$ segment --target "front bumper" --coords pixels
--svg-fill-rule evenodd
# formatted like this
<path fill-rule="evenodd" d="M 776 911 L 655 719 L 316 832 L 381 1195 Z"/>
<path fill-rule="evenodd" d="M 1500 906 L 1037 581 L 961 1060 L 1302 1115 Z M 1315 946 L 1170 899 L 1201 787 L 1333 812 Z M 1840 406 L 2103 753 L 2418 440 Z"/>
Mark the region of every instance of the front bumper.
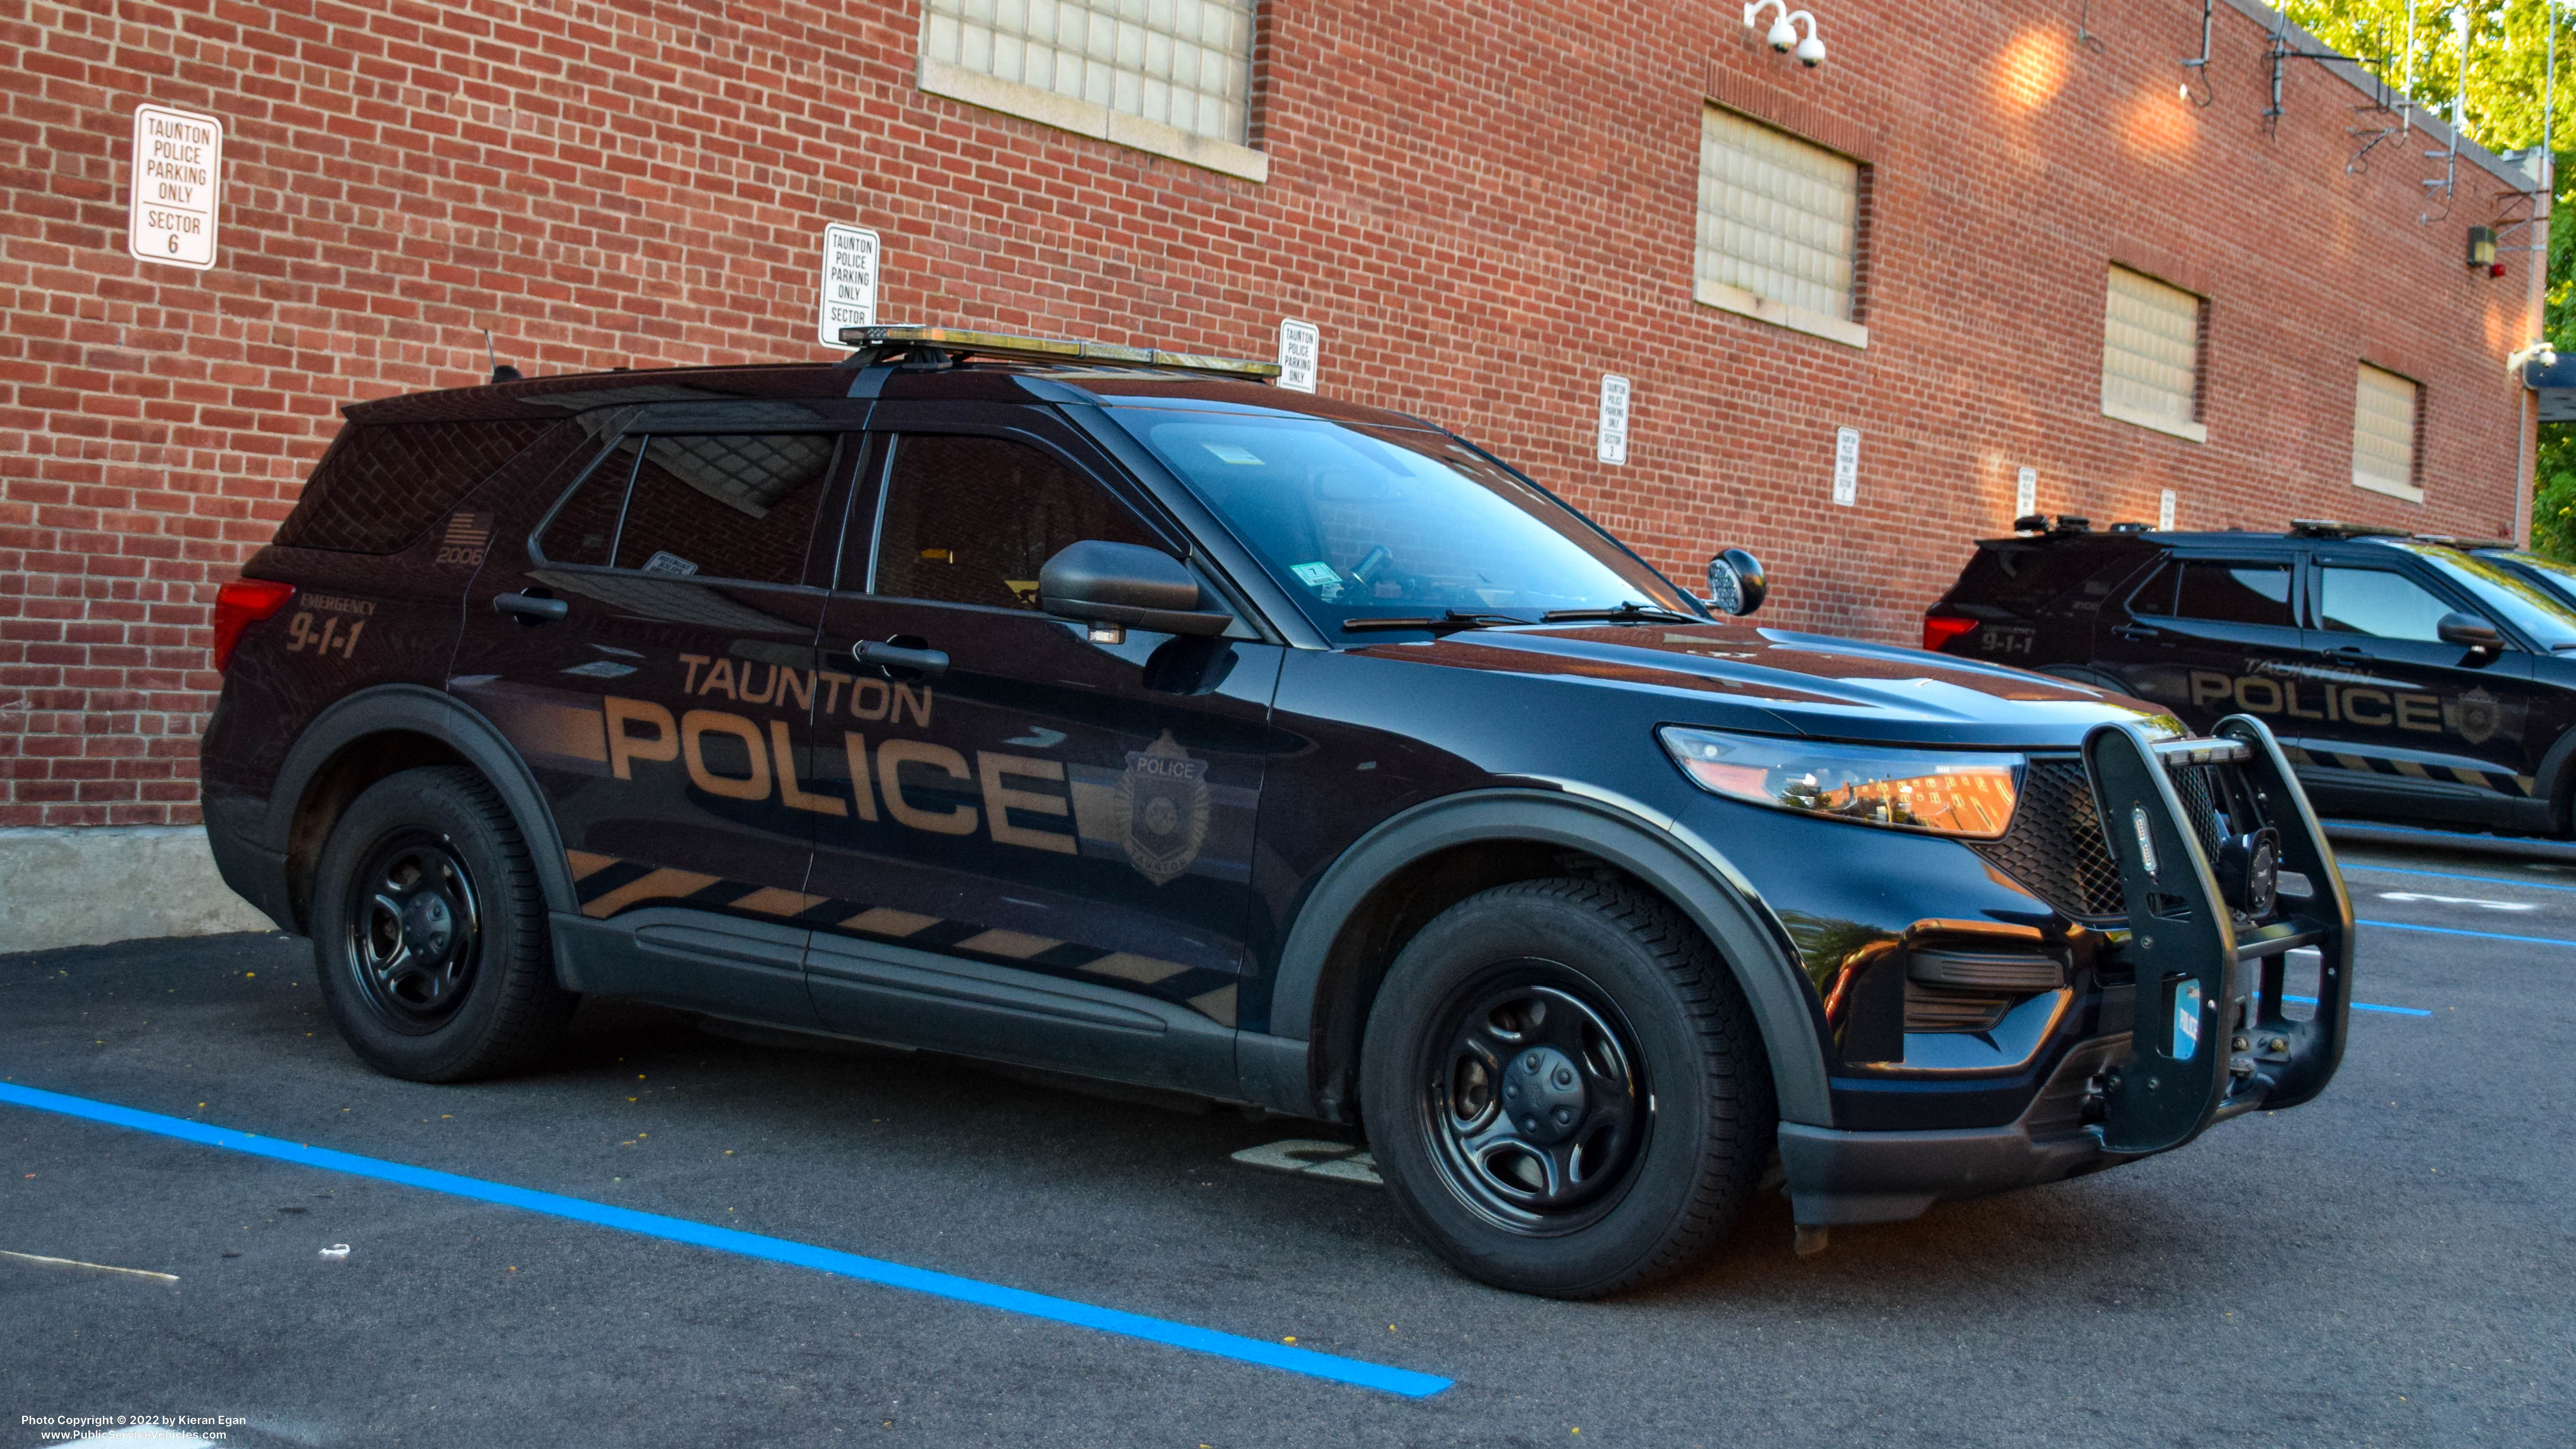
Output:
<path fill-rule="evenodd" d="M 2220 723 L 2214 741 L 2156 743 L 2135 725 L 2102 725 L 2087 739 L 2084 754 L 2106 840 L 2120 867 L 2127 928 L 2110 933 L 2110 959 L 2128 969 L 2131 1029 L 2092 1038 L 2072 1048 L 2019 1119 L 2005 1126 L 1931 1131 L 1851 1131 L 1784 1123 L 1778 1143 L 1797 1222 L 1806 1225 L 1892 1221 L 1916 1217 L 1932 1204 L 2060 1180 L 2180 1146 L 2228 1116 L 2301 1104 L 2321 1091 L 2339 1066 L 2348 1022 L 2353 929 L 2349 900 L 2316 818 L 2280 748 L 2260 720 L 2237 715 Z M 2233 756 L 2261 822 L 2279 833 L 2282 870 L 2306 877 L 2310 893 L 2258 925 L 2231 909 L 2170 771 L 2181 764 L 2205 762 L 2213 753 Z M 2284 957 L 2303 947 L 2320 955 L 2316 1005 L 2307 1020 L 2285 1014 Z"/>

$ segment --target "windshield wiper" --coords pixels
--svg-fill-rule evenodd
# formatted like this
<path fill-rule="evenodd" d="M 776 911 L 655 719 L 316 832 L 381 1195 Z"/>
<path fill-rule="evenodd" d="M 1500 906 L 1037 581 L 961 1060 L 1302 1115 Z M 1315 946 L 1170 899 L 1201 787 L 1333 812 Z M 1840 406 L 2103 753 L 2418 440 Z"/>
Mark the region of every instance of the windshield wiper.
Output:
<path fill-rule="evenodd" d="M 1668 621 L 1686 623 L 1703 623 L 1707 620 L 1635 601 L 1627 601 L 1613 609 L 1576 609 L 1548 611 L 1541 616 L 1541 623 L 1588 621 L 1626 622 Z"/>
<path fill-rule="evenodd" d="M 1346 619 L 1340 627 L 1346 632 L 1420 630 L 1442 633 L 1491 627 L 1526 626 L 1535 621 L 1511 615 L 1467 612 L 1448 610 L 1442 617 L 1362 617 Z"/>

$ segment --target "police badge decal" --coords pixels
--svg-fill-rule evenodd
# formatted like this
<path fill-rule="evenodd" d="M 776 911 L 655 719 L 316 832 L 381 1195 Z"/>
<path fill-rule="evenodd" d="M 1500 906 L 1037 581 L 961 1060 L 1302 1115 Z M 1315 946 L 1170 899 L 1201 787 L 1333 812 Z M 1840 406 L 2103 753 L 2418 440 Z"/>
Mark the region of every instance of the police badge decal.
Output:
<path fill-rule="evenodd" d="M 2450 703 L 2446 708 L 2453 731 L 2471 746 L 2483 744 L 2497 733 L 2501 722 L 2499 700 L 2482 689 L 2473 689 Z"/>
<path fill-rule="evenodd" d="M 1132 864 L 1159 887 L 1187 872 L 1205 843 L 1210 817 L 1210 800 L 1206 779 L 1207 764 L 1190 757 L 1168 729 L 1149 749 L 1126 753 L 1127 767 L 1115 791 L 1117 826 Z"/>

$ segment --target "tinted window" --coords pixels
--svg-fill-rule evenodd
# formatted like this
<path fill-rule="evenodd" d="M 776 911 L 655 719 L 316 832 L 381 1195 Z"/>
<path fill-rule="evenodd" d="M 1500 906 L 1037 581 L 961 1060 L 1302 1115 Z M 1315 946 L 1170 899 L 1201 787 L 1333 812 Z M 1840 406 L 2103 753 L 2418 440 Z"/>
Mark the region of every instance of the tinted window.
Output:
<path fill-rule="evenodd" d="M 840 438 L 827 432 L 802 434 L 679 434 L 625 439 L 590 474 L 550 522 L 539 544 L 549 563 L 606 565 L 652 573 L 771 583 L 799 583 Z"/>
<path fill-rule="evenodd" d="M 2080 602 L 2104 598 L 2125 576 L 2140 567 L 2149 555 L 2139 548 L 2111 552 L 2097 547 L 2073 547 L 2037 542 L 1981 546 L 1948 597 L 1961 604 L 1993 604 L 2023 612 L 2037 611 L 2054 602 Z M 2168 577 L 2162 593 L 2169 602 L 2172 586 Z"/>
<path fill-rule="evenodd" d="M 2127 607 L 2133 615 L 2169 617 L 2173 612 L 2175 594 L 2181 565 L 2170 561 L 2160 566 L 2131 596 Z"/>
<path fill-rule="evenodd" d="M 1163 547 L 1100 486 L 1039 449 L 1006 439 L 908 434 L 896 441 L 876 553 L 874 592 L 886 596 L 1008 608 L 1036 609 L 1038 571 L 1053 554 L 1076 541 L 1095 540 Z"/>
<path fill-rule="evenodd" d="M 2188 560 L 2180 565 L 2178 586 L 2172 613 L 2181 618 L 2255 625 L 2295 626 L 2290 600 L 2291 566 L 2284 564 L 2253 564 Z"/>
<path fill-rule="evenodd" d="M 2368 635 L 2388 639 L 2438 642 L 2437 624 L 2452 607 L 2413 581 L 2392 571 L 2328 566 L 2321 574 L 2322 627 L 2330 631 Z"/>
<path fill-rule="evenodd" d="M 283 546 L 372 554 L 397 553 L 423 535 L 438 516 L 557 424 L 543 420 L 357 425 L 345 426 L 306 483 L 296 507 L 274 539 Z M 566 428 L 565 446 L 579 440 L 579 429 Z"/>

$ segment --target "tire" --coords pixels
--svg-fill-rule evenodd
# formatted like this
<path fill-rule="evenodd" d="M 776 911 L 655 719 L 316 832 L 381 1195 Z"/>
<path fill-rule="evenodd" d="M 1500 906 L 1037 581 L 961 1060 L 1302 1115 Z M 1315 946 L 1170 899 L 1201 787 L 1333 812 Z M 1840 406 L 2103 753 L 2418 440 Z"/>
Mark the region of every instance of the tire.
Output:
<path fill-rule="evenodd" d="M 578 1000 L 554 976 L 545 902 L 524 839 L 498 793 L 470 767 L 438 767 L 402 771 L 370 786 L 346 809 L 323 847 L 313 890 L 313 940 L 323 997 L 343 1037 L 364 1061 L 389 1076 L 422 1082 L 459 1082 L 524 1070 L 544 1057 L 560 1036 Z"/>
<path fill-rule="evenodd" d="M 1392 966 L 1367 1020 L 1361 1063 L 1362 1116 L 1378 1168 L 1401 1213 L 1430 1245 L 1463 1273 L 1498 1287 L 1558 1298 L 1593 1298 L 1634 1288 L 1690 1264 L 1726 1234 L 1772 1153 L 1777 1122 L 1769 1066 L 1747 1004 L 1714 948 L 1667 904 L 1637 889 L 1576 879 L 1547 879 L 1496 887 L 1453 906 L 1418 932 Z"/>

